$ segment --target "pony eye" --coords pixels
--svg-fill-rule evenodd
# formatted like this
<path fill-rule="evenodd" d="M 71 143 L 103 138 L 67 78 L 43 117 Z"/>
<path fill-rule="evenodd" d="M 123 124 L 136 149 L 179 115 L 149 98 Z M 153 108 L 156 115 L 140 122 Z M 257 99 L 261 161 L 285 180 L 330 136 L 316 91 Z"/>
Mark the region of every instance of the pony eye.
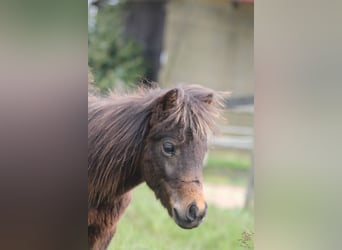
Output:
<path fill-rule="evenodd" d="M 163 145 L 163 150 L 166 154 L 171 156 L 175 154 L 175 149 L 173 144 L 169 142 L 164 142 Z"/>

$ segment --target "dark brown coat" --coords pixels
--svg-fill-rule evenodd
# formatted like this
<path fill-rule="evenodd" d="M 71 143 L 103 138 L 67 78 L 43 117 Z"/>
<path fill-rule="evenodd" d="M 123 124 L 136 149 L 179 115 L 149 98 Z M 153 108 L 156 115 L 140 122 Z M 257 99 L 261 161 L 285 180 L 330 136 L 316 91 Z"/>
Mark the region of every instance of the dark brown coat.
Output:
<path fill-rule="evenodd" d="M 155 89 L 141 89 L 131 94 L 124 94 L 112 93 L 106 97 L 99 97 L 92 94 L 88 96 L 88 218 L 88 240 L 90 249 L 106 249 L 115 233 L 117 223 L 130 201 L 130 190 L 142 182 L 146 182 L 156 195 L 171 216 L 180 227 L 189 229 L 198 226 L 205 215 L 207 207 L 204 199 L 202 187 L 202 163 L 207 147 L 207 136 L 212 130 L 221 111 L 224 94 L 209 89 L 194 85 L 167 90 Z"/>

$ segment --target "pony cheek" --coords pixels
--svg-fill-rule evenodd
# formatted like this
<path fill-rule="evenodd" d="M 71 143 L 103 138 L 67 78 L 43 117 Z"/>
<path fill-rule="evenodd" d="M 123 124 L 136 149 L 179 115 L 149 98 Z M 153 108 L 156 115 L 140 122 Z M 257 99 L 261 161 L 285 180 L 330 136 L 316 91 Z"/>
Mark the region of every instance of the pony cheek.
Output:
<path fill-rule="evenodd" d="M 144 152 L 145 156 L 142 161 L 141 163 L 142 175 L 143 178 L 149 186 L 152 185 L 152 181 L 153 181 L 157 174 L 155 170 L 155 161 L 152 156 L 151 154 Z"/>
<path fill-rule="evenodd" d="M 164 171 L 166 176 L 170 178 L 172 178 L 175 174 L 176 170 L 175 172 L 175 165 L 177 165 L 169 162 L 165 162 L 164 164 L 165 165 L 161 167 L 165 170 Z"/>
<path fill-rule="evenodd" d="M 157 199 L 159 199 L 161 203 L 167 210 L 169 215 L 172 217 L 172 211 L 173 205 L 171 195 L 172 197 L 172 191 L 170 187 L 167 182 L 163 179 L 160 179 L 160 181 L 158 185 L 154 188 L 151 190 L 153 190 L 155 194 Z"/>

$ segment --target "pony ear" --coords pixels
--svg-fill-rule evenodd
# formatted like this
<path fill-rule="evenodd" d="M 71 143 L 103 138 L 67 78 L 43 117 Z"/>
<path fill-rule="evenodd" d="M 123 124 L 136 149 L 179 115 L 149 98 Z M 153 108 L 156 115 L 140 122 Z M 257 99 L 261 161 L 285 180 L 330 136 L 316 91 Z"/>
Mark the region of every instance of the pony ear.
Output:
<path fill-rule="evenodd" d="M 205 96 L 201 97 L 200 96 L 200 100 L 208 104 L 211 104 L 213 101 L 213 93 L 210 93 Z"/>
<path fill-rule="evenodd" d="M 161 102 L 160 102 L 162 106 L 163 111 L 168 110 L 175 107 L 177 105 L 178 93 L 178 89 L 176 88 L 169 90 L 165 95 L 161 97 Z"/>
<path fill-rule="evenodd" d="M 159 121 L 163 120 L 168 116 L 163 112 L 176 107 L 179 93 L 179 90 L 177 88 L 169 90 L 166 94 L 165 94 L 158 99 L 155 107 L 154 107 L 150 121 L 150 126 L 153 126 Z"/>

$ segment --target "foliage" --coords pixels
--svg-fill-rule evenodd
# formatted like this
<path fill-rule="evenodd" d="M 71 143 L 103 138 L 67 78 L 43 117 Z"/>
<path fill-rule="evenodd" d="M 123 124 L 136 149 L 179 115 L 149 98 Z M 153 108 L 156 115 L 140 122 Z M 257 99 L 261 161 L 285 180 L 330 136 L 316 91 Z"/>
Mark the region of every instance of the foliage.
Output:
<path fill-rule="evenodd" d="M 137 43 L 124 37 L 123 35 L 122 14 L 122 4 L 110 5 L 108 4 L 98 10 L 94 25 L 89 27 L 88 34 L 88 62 L 95 79 L 95 83 L 101 91 L 105 91 L 110 88 L 114 87 L 126 87 L 135 82 L 144 75 L 145 69 L 142 56 L 141 55 L 141 49 Z"/>
<path fill-rule="evenodd" d="M 139 249 L 160 250 L 174 249 L 191 250 L 200 250 L 221 249 L 242 250 L 253 249 L 252 237 L 246 237 L 246 232 L 253 231 L 253 217 L 248 211 L 221 209 L 217 208 L 210 204 L 209 205 L 207 216 L 201 225 L 197 228 L 190 230 L 186 230 L 179 228 L 169 216 L 166 211 L 154 197 L 153 192 L 144 184 L 134 189 L 132 202 L 127 209 L 119 223 L 116 234 L 109 249 L 118 249 L 123 250 L 130 249 L 141 250 Z"/>
<path fill-rule="evenodd" d="M 242 243 L 240 244 L 247 249 L 254 249 L 253 242 L 254 233 L 249 231 L 244 231 L 241 236 L 243 236 L 238 240 Z"/>

